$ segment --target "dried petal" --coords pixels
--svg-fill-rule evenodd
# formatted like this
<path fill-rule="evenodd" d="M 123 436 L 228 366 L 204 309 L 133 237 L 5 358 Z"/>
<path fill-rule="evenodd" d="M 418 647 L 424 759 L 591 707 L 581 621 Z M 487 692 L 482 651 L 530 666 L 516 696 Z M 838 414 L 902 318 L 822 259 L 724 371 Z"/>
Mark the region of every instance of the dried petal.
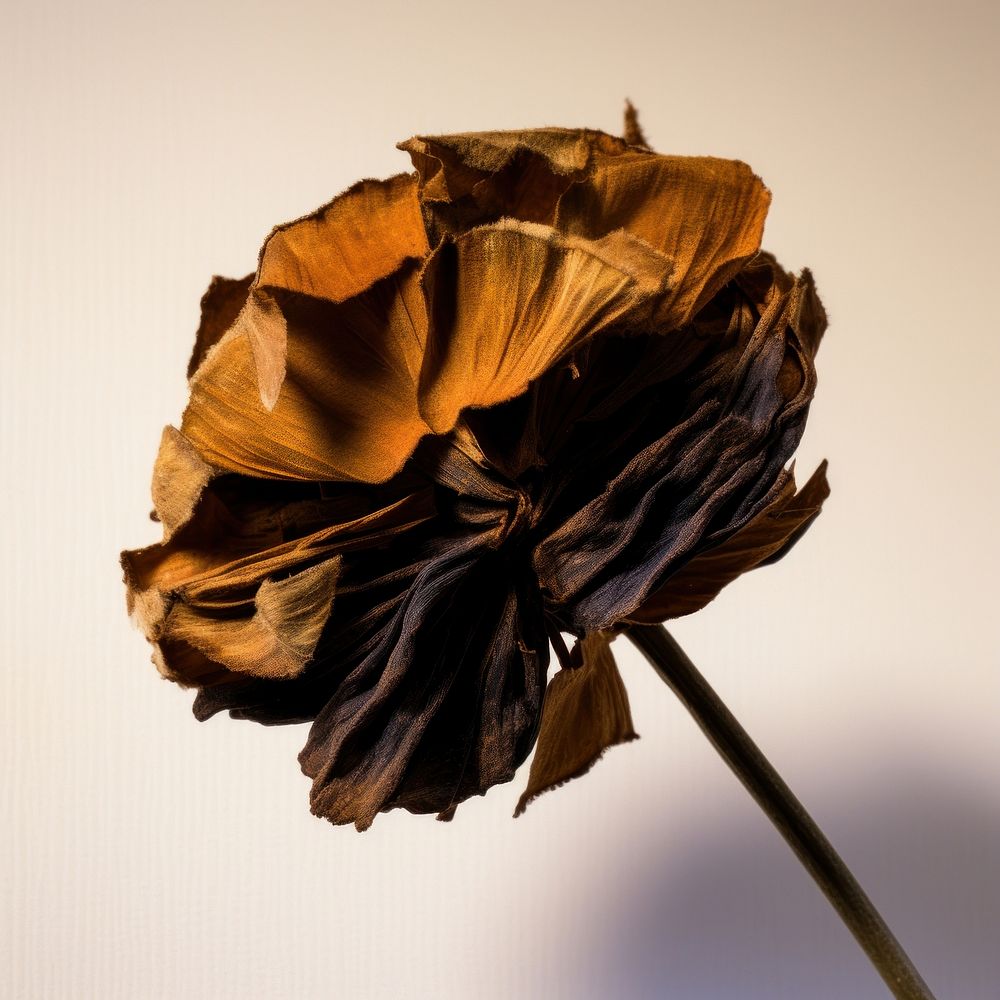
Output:
<path fill-rule="evenodd" d="M 183 687 L 196 687 L 205 690 L 216 684 L 224 684 L 240 678 L 240 674 L 228 670 L 220 664 L 213 662 L 205 654 L 186 643 L 178 640 L 159 639 L 151 640 L 152 648 L 151 659 L 161 676 Z"/>
<path fill-rule="evenodd" d="M 780 557 L 818 515 L 829 492 L 824 461 L 797 494 L 792 476 L 783 478 L 779 495 L 743 527 L 720 544 L 698 554 L 674 573 L 634 612 L 627 617 L 629 621 L 645 624 L 653 624 L 700 610 L 719 594 L 722 588 L 749 570 Z"/>
<path fill-rule="evenodd" d="M 415 379 L 423 357 L 427 320 L 415 262 L 411 263 L 342 304 L 290 292 L 275 292 L 272 301 L 287 331 L 287 371 L 272 410 L 265 405 L 257 390 L 269 396 L 280 360 L 263 345 L 279 341 L 282 335 L 261 334 L 262 321 L 251 326 L 239 320 L 201 365 L 191 382 L 191 397 L 181 428 L 211 465 L 249 475 L 291 479 L 384 482 L 398 472 L 421 436 L 429 431 L 418 411 Z"/>
<path fill-rule="evenodd" d="M 221 711 L 228 711 L 232 718 L 252 720 L 267 725 L 311 722 L 324 709 L 345 679 L 386 639 L 395 615 L 420 572 L 430 564 L 432 558 L 408 545 L 391 545 L 363 550 L 359 559 L 342 556 L 342 571 L 330 617 L 311 663 L 296 678 L 279 680 L 235 676 L 227 682 L 202 687 L 193 706 L 196 717 L 203 720 Z"/>
<path fill-rule="evenodd" d="M 666 331 L 683 325 L 758 251 L 771 195 L 760 180 L 743 162 L 705 157 L 667 157 L 635 151 L 624 155 L 599 159 L 587 177 L 569 189 L 560 202 L 557 226 L 563 231 L 595 240 L 621 227 L 673 260 L 672 293 L 661 305 L 657 320 Z"/>
<path fill-rule="evenodd" d="M 569 607 L 562 620 L 582 629 L 608 628 L 631 615 L 658 583 L 689 558 L 704 541 L 716 541 L 737 531 L 769 501 L 769 492 L 797 445 L 816 381 L 810 358 L 796 331 L 808 277 L 773 295 L 751 334 L 680 377 L 673 387 L 683 406 L 679 413 L 665 406 L 662 436 L 656 436 L 656 413 L 643 414 L 644 432 L 655 436 L 644 448 L 635 440 L 622 470 L 610 476 L 597 451 L 586 474 L 601 492 L 570 514 L 535 548 L 534 566 L 553 602 Z"/>
<path fill-rule="evenodd" d="M 625 141 L 598 131 L 583 129 L 544 128 L 520 131 L 470 133 L 436 137 L 418 136 L 397 145 L 409 153 L 419 176 L 425 222 L 434 244 L 444 235 L 461 233 L 475 225 L 492 222 L 504 217 L 547 224 L 553 224 L 559 200 L 572 183 L 586 172 L 597 157 L 618 155 L 627 149 Z"/>
<path fill-rule="evenodd" d="M 232 603 L 228 601 L 217 602 L 214 615 L 207 614 L 205 605 L 176 602 L 164 623 L 162 635 L 165 639 L 183 641 L 213 661 L 233 671 L 273 678 L 296 677 L 311 659 L 329 615 L 341 566 L 341 557 L 335 557 L 280 579 L 265 578 L 260 584 L 252 601 Z"/>
<path fill-rule="evenodd" d="M 493 226 L 483 226 L 443 244 L 428 263 L 425 279 L 433 321 L 420 379 L 420 411 L 435 433 L 448 433 L 465 407 L 484 407 L 505 401 L 523 392 L 529 383 L 597 331 L 617 326 L 647 301 L 629 271 L 600 257 L 599 250 L 582 241 L 566 240 L 549 227 L 509 221 Z"/>
<path fill-rule="evenodd" d="M 154 467 L 151 492 L 157 519 L 163 524 L 165 542 L 189 520 L 207 484 L 215 474 L 215 470 L 203 460 L 189 440 L 174 427 L 166 426 L 162 434 L 160 447 Z"/>
<path fill-rule="evenodd" d="M 416 178 L 411 174 L 400 174 L 385 180 L 362 180 L 315 212 L 274 229 L 262 247 L 255 285 L 262 288 L 294 291 L 335 302 L 342 302 L 369 289 L 373 284 L 398 270 L 407 259 L 422 259 L 429 249 L 420 211 Z"/>
<path fill-rule="evenodd" d="M 355 518 L 336 522 L 318 530 L 306 530 L 315 514 L 308 503 L 301 519 L 303 534 L 296 535 L 296 505 L 241 502 L 238 493 L 229 506 L 214 488 L 202 500 L 193 519 L 167 542 L 122 554 L 131 609 L 149 639 L 159 643 L 160 669 L 176 680 L 199 684 L 207 667 L 190 653 L 193 649 L 219 669 L 274 677 L 295 675 L 310 658 L 329 613 L 341 567 L 337 557 L 344 553 L 377 549 L 426 522 L 434 513 L 430 491 L 419 492 Z M 195 664 L 199 679 L 186 677 L 186 664 Z M 336 504 L 326 504 L 327 518 L 335 516 Z M 218 677 L 219 682 L 233 679 L 227 675 Z"/>
<path fill-rule="evenodd" d="M 561 670 L 552 677 L 546 689 L 542 710 L 541 726 L 526 788 L 517 805 L 515 817 L 523 813 L 529 803 L 543 793 L 587 772 L 609 747 L 636 739 L 627 695 L 606 635 L 596 632 L 588 635 L 574 647 L 575 667 Z"/>
<path fill-rule="evenodd" d="M 187 372 L 188 379 L 192 376 L 209 350 L 218 342 L 237 318 L 247 298 L 255 274 L 250 274 L 241 279 L 231 279 L 215 275 L 201 300 L 201 318 Z"/>
<path fill-rule="evenodd" d="M 258 396 L 265 411 L 273 410 L 286 376 L 288 346 L 287 339 L 287 324 L 284 314 L 270 292 L 254 286 L 234 325 L 230 341 L 242 337 L 249 348 L 253 362 Z M 211 381 L 211 375 L 206 373 L 201 383 Z"/>
<path fill-rule="evenodd" d="M 303 771 L 313 779 L 311 810 L 337 824 L 352 823 L 365 830 L 380 810 L 397 804 L 417 812 L 446 812 L 457 802 L 511 776 L 531 748 L 547 659 L 547 646 L 531 643 L 544 634 L 535 621 L 540 610 L 529 602 L 522 608 L 516 590 L 476 539 L 453 546 L 418 575 L 377 648 L 347 676 L 314 723 L 300 759 Z M 453 627 L 459 617 L 464 627 Z"/>
<path fill-rule="evenodd" d="M 425 190 L 433 179 L 441 175 L 443 192 L 453 199 L 467 193 L 469 185 L 461 183 L 466 176 L 461 170 L 475 171 L 481 174 L 499 173 L 520 154 L 527 153 L 543 159 L 554 174 L 565 175 L 579 174 L 587 168 L 596 154 L 614 155 L 625 151 L 624 141 L 597 130 L 550 127 L 523 130 L 462 133 L 439 136 L 419 136 L 397 144 L 397 148 L 410 152 Z"/>

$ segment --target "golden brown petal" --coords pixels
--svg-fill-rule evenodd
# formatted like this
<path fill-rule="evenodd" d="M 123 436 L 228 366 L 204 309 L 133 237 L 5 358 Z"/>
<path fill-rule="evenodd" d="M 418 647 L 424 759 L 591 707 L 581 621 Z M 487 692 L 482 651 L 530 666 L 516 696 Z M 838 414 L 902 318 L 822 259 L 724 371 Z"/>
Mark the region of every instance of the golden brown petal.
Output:
<path fill-rule="evenodd" d="M 412 174 L 400 174 L 385 180 L 362 180 L 313 213 L 275 228 L 262 245 L 256 274 L 237 280 L 214 277 L 202 300 L 202 316 L 187 374 L 191 379 L 209 352 L 235 323 L 244 333 L 252 349 L 260 397 L 266 409 L 273 409 L 285 375 L 286 329 L 283 315 L 273 299 L 275 291 L 292 291 L 335 302 L 346 301 L 396 271 L 408 259 L 421 260 L 429 250 L 417 193 L 417 177 Z"/>
<path fill-rule="evenodd" d="M 203 653 L 207 658 L 234 671 L 267 678 L 290 678 L 298 675 L 311 658 L 331 610 L 341 565 L 341 557 L 334 557 L 286 577 L 262 581 L 252 601 L 242 602 L 233 607 L 223 600 L 213 616 L 190 603 L 176 602 L 163 625 L 163 637 L 168 640 L 180 640 Z"/>
<path fill-rule="evenodd" d="M 666 329 L 682 326 L 758 251 L 771 194 L 745 163 L 708 157 L 668 157 L 633 151 L 621 156 L 600 158 L 586 177 L 567 191 L 559 204 L 558 229 L 595 240 L 621 227 L 673 260 L 671 294 L 659 307 L 658 322 Z"/>
<path fill-rule="evenodd" d="M 429 261 L 424 276 L 433 321 L 420 378 L 420 410 L 435 433 L 448 433 L 463 408 L 489 406 L 516 397 L 537 377 L 597 331 L 621 323 L 650 300 L 625 263 L 615 263 L 600 256 L 600 249 L 582 240 L 567 239 L 546 226 L 507 220 L 496 225 L 480 227 L 442 244 Z"/>
<path fill-rule="evenodd" d="M 422 259 L 429 249 L 420 211 L 416 177 L 411 174 L 400 174 L 385 180 L 362 180 L 317 211 L 273 230 L 262 248 L 255 284 L 262 288 L 279 288 L 302 293 L 340 303 L 368 289 L 377 281 L 394 272 L 408 258 Z"/>
<path fill-rule="evenodd" d="M 629 621 L 644 624 L 654 624 L 698 611 L 716 597 L 722 588 L 750 569 L 780 557 L 803 532 L 819 513 L 829 492 L 825 460 L 796 494 L 793 475 L 786 475 L 775 499 L 746 525 L 721 544 L 696 556 L 675 573 L 629 617 Z"/>
<path fill-rule="evenodd" d="M 218 342 L 236 319 L 243 307 L 255 275 L 251 274 L 239 279 L 232 279 L 214 276 L 201 301 L 201 319 L 187 371 L 188 379 L 192 376 L 209 350 Z"/>
<path fill-rule="evenodd" d="M 674 270 L 673 260 L 641 239 L 623 229 L 617 229 L 596 240 L 578 240 L 581 244 L 607 263 L 632 275 L 643 295 L 649 297 L 651 310 L 661 302 L 664 293 L 670 292 Z M 629 332 L 634 334 L 644 331 L 647 325 L 645 317 L 637 315 L 629 323 Z M 571 246 L 577 241 L 573 237 L 564 237 Z"/>
<path fill-rule="evenodd" d="M 401 468 L 421 436 L 429 431 L 418 412 L 416 382 L 427 336 L 427 318 L 415 260 L 341 304 L 288 292 L 267 296 L 262 307 L 247 310 L 201 365 L 191 383 L 191 398 L 181 428 L 207 461 L 219 468 L 267 478 L 385 482 Z M 282 355 L 280 345 L 287 335 L 287 355 Z"/>
<path fill-rule="evenodd" d="M 355 517 L 286 541 L 282 535 L 297 513 L 295 504 L 250 504 L 234 515 L 210 489 L 187 525 L 166 542 L 122 554 L 130 612 L 151 642 L 158 643 L 158 666 L 164 675 L 182 683 L 214 683 L 232 679 L 224 675 L 228 670 L 270 678 L 294 676 L 309 659 L 331 607 L 340 568 L 339 557 L 344 552 L 378 546 L 433 516 L 433 500 L 429 489 Z M 202 677 L 215 671 L 220 676 L 210 681 Z"/>
<path fill-rule="evenodd" d="M 185 688 L 197 686 L 204 689 L 215 685 L 245 681 L 245 675 L 228 670 L 220 664 L 213 662 L 200 651 L 180 640 L 164 640 L 152 642 L 151 660 L 162 677 Z"/>
<path fill-rule="evenodd" d="M 231 517 L 220 502 L 202 504 L 195 521 L 169 541 L 122 553 L 131 596 L 136 599 L 148 593 L 199 601 L 219 599 L 247 588 L 255 588 L 269 575 L 287 573 L 302 565 L 349 548 L 362 548 L 367 544 L 380 544 L 390 537 L 429 519 L 434 514 L 433 497 L 428 489 L 354 518 L 330 525 L 297 538 L 283 539 L 281 508 L 263 507 L 256 516 L 242 511 L 240 517 Z"/>
<path fill-rule="evenodd" d="M 175 428 L 168 425 L 162 433 L 160 447 L 154 467 L 151 492 L 157 518 L 163 525 L 163 540 L 167 541 L 191 516 L 206 486 L 215 473 L 211 466 L 204 462 L 192 444 Z"/>
<path fill-rule="evenodd" d="M 596 632 L 585 636 L 574 648 L 573 655 L 579 662 L 578 666 L 561 670 L 552 677 L 545 691 L 539 735 L 527 786 L 519 801 L 514 816 L 521 815 L 531 801 L 546 791 L 587 772 L 609 747 L 636 739 L 626 691 L 605 634 Z"/>
<path fill-rule="evenodd" d="M 287 360 L 287 325 L 284 315 L 271 293 L 260 288 L 253 287 L 245 304 L 233 327 L 234 336 L 243 336 L 250 349 L 255 374 L 257 393 L 264 408 L 269 411 L 273 409 L 285 379 Z"/>

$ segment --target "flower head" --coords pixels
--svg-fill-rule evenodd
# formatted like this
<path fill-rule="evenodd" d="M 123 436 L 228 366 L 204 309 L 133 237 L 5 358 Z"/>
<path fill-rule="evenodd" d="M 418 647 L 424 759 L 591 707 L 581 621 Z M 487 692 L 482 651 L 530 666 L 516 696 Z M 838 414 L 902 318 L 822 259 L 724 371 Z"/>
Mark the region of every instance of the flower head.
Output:
<path fill-rule="evenodd" d="M 414 138 L 402 143 L 416 170 L 387 180 L 362 180 L 319 210 L 269 234 L 254 274 L 240 280 L 214 279 L 202 301 L 202 319 L 190 368 L 190 399 L 179 428 L 166 428 L 152 478 L 162 542 L 122 554 L 130 607 L 154 647 L 153 660 L 168 679 L 199 689 L 193 710 L 200 719 L 221 711 L 267 724 L 312 722 L 299 762 L 312 781 L 312 810 L 334 822 L 367 827 L 379 811 L 397 807 L 449 816 L 460 801 L 509 779 L 538 742 L 523 801 L 587 769 L 606 747 L 634 737 L 626 694 L 607 645 L 629 623 L 657 622 L 699 609 L 740 573 L 782 555 L 816 515 L 827 492 L 822 466 L 798 493 L 786 466 L 800 438 L 815 383 L 813 360 L 826 320 L 808 272 L 793 278 L 759 247 L 770 194 L 745 163 L 711 158 L 660 156 L 647 148 L 633 116 L 625 141 L 598 131 L 555 128 Z M 551 641 L 562 666 L 547 683 Z"/>

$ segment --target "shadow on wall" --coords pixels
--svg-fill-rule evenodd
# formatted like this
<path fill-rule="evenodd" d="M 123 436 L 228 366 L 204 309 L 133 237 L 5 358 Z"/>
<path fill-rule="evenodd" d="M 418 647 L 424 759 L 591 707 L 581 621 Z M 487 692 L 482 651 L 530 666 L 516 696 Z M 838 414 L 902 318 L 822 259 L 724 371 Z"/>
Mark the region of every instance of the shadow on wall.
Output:
<path fill-rule="evenodd" d="M 601 896 L 600 909 L 581 916 L 590 926 L 577 937 L 578 955 L 585 956 L 572 996 L 592 1000 L 609 997 L 634 1000 L 885 1000 L 890 995 L 832 909 L 765 818 L 754 824 L 741 813 L 739 841 L 724 833 L 725 816 L 694 844 L 631 844 L 629 868 Z M 850 798 L 839 802 L 818 819 L 940 1000 L 998 1000 L 1000 996 L 1000 813 L 995 794 L 988 803 L 938 777 L 913 774 L 912 764 Z M 673 853 L 669 867 L 660 864 L 666 850 Z"/>

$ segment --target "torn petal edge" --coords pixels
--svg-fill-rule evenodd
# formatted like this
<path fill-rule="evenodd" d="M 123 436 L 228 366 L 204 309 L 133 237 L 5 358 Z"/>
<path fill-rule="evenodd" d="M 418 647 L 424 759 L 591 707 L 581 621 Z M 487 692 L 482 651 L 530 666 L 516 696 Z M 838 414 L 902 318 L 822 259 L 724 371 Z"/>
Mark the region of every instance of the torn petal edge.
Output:
<path fill-rule="evenodd" d="M 545 698 L 551 698 L 557 687 L 564 682 L 574 686 L 566 690 L 580 692 L 590 682 L 590 694 L 603 690 L 606 695 L 613 688 L 613 696 L 609 707 L 612 727 L 616 732 L 607 742 L 599 731 L 591 742 L 595 745 L 603 744 L 599 750 L 571 771 L 557 778 L 550 777 L 542 783 L 535 785 L 539 777 L 536 768 L 539 753 L 550 754 L 545 741 L 554 716 L 546 716 L 546 704 L 543 698 L 540 726 L 527 786 L 519 799 L 513 815 L 515 819 L 524 813 L 528 805 L 544 794 L 588 773 L 610 748 L 632 742 L 640 737 L 634 730 L 627 690 L 610 647 L 613 636 L 610 632 L 592 632 L 575 644 L 571 658 L 579 663 L 572 667 L 566 667 L 554 674 L 546 688 Z M 605 686 L 594 688 L 592 683 L 602 668 L 600 661 L 607 656 Z M 563 693 L 559 692 L 560 703 L 556 711 L 561 712 L 567 703 Z M 578 722 L 571 713 L 559 722 L 565 726 L 566 720 Z M 615 698 L 620 699 L 620 705 L 614 706 Z"/>
<path fill-rule="evenodd" d="M 189 521 L 208 484 L 217 474 L 217 470 L 203 459 L 194 445 L 175 427 L 167 425 L 162 432 L 160 445 L 154 465 L 151 490 L 156 517 L 163 526 L 163 542 L 167 542 L 182 527 Z"/>
<path fill-rule="evenodd" d="M 368 290 L 378 281 L 397 271 L 408 259 L 424 260 L 430 249 L 422 221 L 416 173 L 400 173 L 384 179 L 365 178 L 356 182 L 314 211 L 272 228 L 259 250 L 256 270 L 249 284 L 246 302 L 227 331 L 208 348 L 189 372 L 189 381 L 196 379 L 205 362 L 222 341 L 242 333 L 246 335 L 254 358 L 261 402 L 267 411 L 273 411 L 285 378 L 287 349 L 287 324 L 271 290 L 287 287 L 274 281 L 275 276 L 269 274 L 268 252 L 274 244 L 297 226 L 324 222 L 332 210 L 375 189 L 390 203 L 398 206 L 412 186 L 412 232 L 400 240 L 396 253 L 386 255 L 392 266 L 368 272 L 361 277 L 345 268 L 340 287 L 318 296 L 308 289 L 289 290 L 338 303 L 347 301 Z M 399 236 L 398 220 L 384 219 L 386 235 Z M 373 239 L 379 234 L 370 212 L 366 217 Z M 203 305 L 221 279 L 214 279 L 202 299 Z M 337 223 L 330 222 L 331 243 L 335 241 Z"/>
<path fill-rule="evenodd" d="M 162 626 L 162 639 L 181 640 L 213 662 L 234 673 L 269 680 L 288 680 L 297 677 L 313 658 L 324 628 L 331 613 L 342 564 L 341 556 L 335 556 L 283 578 L 262 580 L 253 598 L 253 612 L 251 616 L 222 620 L 204 618 L 198 608 L 181 600 L 176 601 Z"/>

